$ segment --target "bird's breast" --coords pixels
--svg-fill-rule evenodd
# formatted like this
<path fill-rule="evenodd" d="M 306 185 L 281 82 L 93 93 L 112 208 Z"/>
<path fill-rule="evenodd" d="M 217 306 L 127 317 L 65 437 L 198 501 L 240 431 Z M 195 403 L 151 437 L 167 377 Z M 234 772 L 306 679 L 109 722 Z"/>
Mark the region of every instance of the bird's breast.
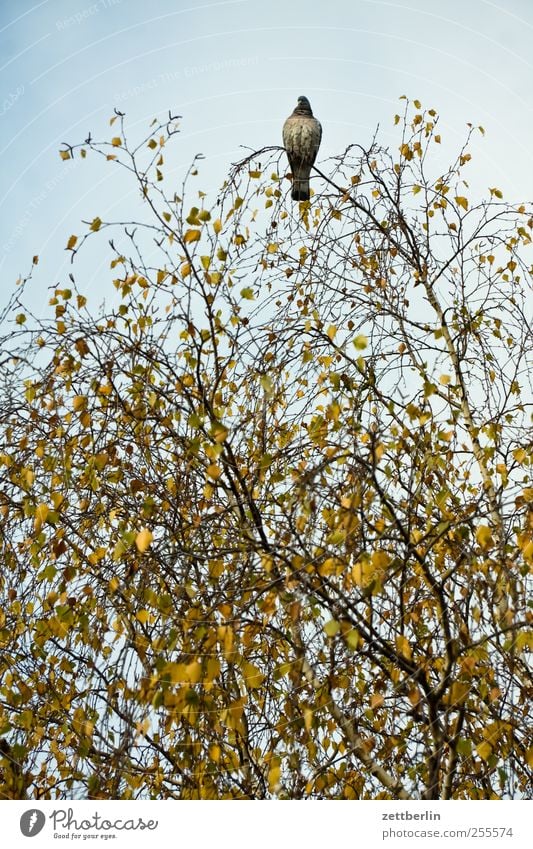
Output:
<path fill-rule="evenodd" d="M 314 121 L 310 121 L 299 119 L 296 122 L 289 119 L 285 125 L 283 133 L 283 139 L 285 147 L 290 154 L 293 153 L 305 159 L 313 160 L 317 152 L 320 139 L 320 136 Z"/>

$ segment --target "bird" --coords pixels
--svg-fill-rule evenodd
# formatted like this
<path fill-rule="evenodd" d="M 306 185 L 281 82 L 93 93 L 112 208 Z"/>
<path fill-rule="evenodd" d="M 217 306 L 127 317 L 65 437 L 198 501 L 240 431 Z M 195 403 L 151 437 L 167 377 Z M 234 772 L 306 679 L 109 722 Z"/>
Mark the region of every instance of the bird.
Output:
<path fill-rule="evenodd" d="M 308 201 L 310 196 L 309 183 L 310 172 L 316 158 L 320 144 L 322 133 L 322 128 L 320 123 L 313 115 L 310 103 L 307 97 L 300 96 L 292 113 L 286 120 L 283 126 L 283 142 L 287 155 L 293 179 L 292 190 L 292 199 L 296 201 Z"/>

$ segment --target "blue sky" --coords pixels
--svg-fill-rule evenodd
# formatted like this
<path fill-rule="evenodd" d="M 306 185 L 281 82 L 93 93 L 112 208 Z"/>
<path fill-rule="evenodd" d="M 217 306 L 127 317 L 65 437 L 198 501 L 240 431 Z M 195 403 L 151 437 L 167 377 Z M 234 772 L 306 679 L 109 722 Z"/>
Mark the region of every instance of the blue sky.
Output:
<path fill-rule="evenodd" d="M 281 143 L 281 126 L 299 94 L 307 94 L 324 128 L 321 159 L 340 152 L 351 142 L 368 143 L 379 122 L 382 143 L 397 144 L 392 123 L 402 93 L 441 113 L 442 157 L 450 157 L 464 137 L 466 121 L 485 126 L 486 137 L 477 141 L 470 176 L 474 191 L 497 185 L 509 200 L 527 200 L 533 196 L 533 58 L 533 2 L 529 0 L 350 0 L 311 3 L 300 0 L 233 0 L 203 3 L 187 0 L 20 0 L 16 4 L 1 0 L 0 5 L 0 218 L 1 305 L 19 274 L 27 271 L 34 253 L 41 257 L 33 304 L 45 306 L 48 287 L 65 279 L 69 266 L 64 247 L 70 234 L 82 231 L 81 219 L 112 218 L 138 202 L 134 185 L 122 182 L 97 159 L 62 163 L 57 153 L 62 141 L 81 142 L 90 131 L 98 140 L 110 137 L 109 121 L 114 105 L 126 112 L 131 137 L 142 138 L 150 120 L 171 110 L 184 116 L 175 161 L 176 184 L 197 151 L 205 155 L 198 186 L 214 194 L 231 163 L 243 155 L 242 145 L 254 148 Z M 107 284 L 97 260 L 85 285 L 98 294 Z"/>

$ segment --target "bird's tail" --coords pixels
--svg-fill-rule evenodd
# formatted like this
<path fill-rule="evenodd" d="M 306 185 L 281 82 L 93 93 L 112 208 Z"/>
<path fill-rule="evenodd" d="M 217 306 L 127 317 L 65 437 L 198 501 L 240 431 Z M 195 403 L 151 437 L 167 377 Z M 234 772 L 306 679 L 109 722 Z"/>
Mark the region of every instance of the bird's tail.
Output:
<path fill-rule="evenodd" d="M 309 200 L 310 194 L 309 183 L 309 179 L 300 179 L 294 178 L 292 187 L 292 191 L 291 195 L 293 200 L 298 201 L 305 201 Z"/>

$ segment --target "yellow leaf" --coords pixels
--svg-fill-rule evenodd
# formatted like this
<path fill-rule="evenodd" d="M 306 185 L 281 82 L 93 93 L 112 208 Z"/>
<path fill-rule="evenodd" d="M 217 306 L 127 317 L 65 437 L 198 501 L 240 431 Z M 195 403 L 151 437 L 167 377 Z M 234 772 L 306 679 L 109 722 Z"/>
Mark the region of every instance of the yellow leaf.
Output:
<path fill-rule="evenodd" d="M 207 660 L 206 667 L 206 672 L 205 677 L 207 681 L 211 681 L 215 679 L 219 674 L 221 669 L 221 665 L 219 659 L 214 657 L 212 657 Z"/>
<path fill-rule="evenodd" d="M 216 464 L 214 463 L 208 466 L 206 471 L 207 471 L 208 476 L 215 480 L 219 478 L 222 473 L 222 469 Z"/>
<path fill-rule="evenodd" d="M 363 350 L 367 347 L 368 341 L 366 335 L 358 334 L 353 341 L 354 347 L 358 350 Z"/>
<path fill-rule="evenodd" d="M 396 639 L 396 645 L 397 649 L 402 655 L 408 659 L 411 659 L 412 655 L 412 651 L 409 642 L 405 636 L 399 635 Z"/>
<path fill-rule="evenodd" d="M 452 707 L 464 703 L 470 693 L 471 685 L 468 681 L 454 681 L 452 684 L 449 692 L 444 699 L 445 703 Z"/>
<path fill-rule="evenodd" d="M 94 232 L 98 231 L 100 228 L 102 223 L 101 218 L 97 217 L 95 218 L 94 218 L 90 226 L 90 230 Z"/>
<path fill-rule="evenodd" d="M 421 700 L 421 695 L 419 690 L 417 686 L 415 686 L 409 690 L 408 695 L 409 700 L 414 707 L 417 707 Z"/>
<path fill-rule="evenodd" d="M 281 770 L 280 764 L 278 764 L 271 767 L 268 773 L 268 781 L 269 787 L 271 791 L 275 791 L 278 787 Z"/>
<path fill-rule="evenodd" d="M 528 563 L 533 563 L 533 540 L 527 541 L 529 540 L 525 539 L 521 547 L 522 553 L 524 560 Z"/>
<path fill-rule="evenodd" d="M 221 755 L 221 750 L 220 746 L 216 744 L 212 744 L 209 748 L 209 756 L 212 761 L 216 763 L 219 763 Z"/>
<path fill-rule="evenodd" d="M 273 396 L 274 392 L 274 386 L 270 377 L 268 374 L 263 374 L 260 378 L 260 382 L 261 386 L 265 392 L 265 393 L 269 398 Z"/>
<path fill-rule="evenodd" d="M 265 677 L 258 668 L 251 663 L 245 661 L 243 664 L 243 673 L 246 684 L 249 689 L 254 689 L 260 687 Z"/>
<path fill-rule="evenodd" d="M 502 737 L 504 740 L 510 727 L 505 721 L 497 720 L 486 725 L 482 732 L 484 740 L 494 747 Z"/>
<path fill-rule="evenodd" d="M 34 527 L 37 532 L 41 529 L 42 525 L 46 520 L 48 516 L 49 512 L 49 506 L 43 503 L 36 508 L 34 522 Z"/>
<path fill-rule="evenodd" d="M 515 644 L 516 650 L 520 653 L 526 649 L 530 652 L 533 648 L 533 631 L 522 631 L 516 636 L 515 640 Z"/>
<path fill-rule="evenodd" d="M 114 548 L 112 553 L 112 557 L 113 561 L 119 560 L 122 555 L 126 552 L 127 548 L 125 544 L 121 539 L 116 544 Z"/>
<path fill-rule="evenodd" d="M 468 209 L 468 199 L 465 197 L 461 196 L 457 196 L 456 195 L 455 200 L 458 205 L 459 206 L 466 210 Z"/>
<path fill-rule="evenodd" d="M 185 666 L 185 672 L 187 679 L 190 683 L 196 683 L 201 680 L 202 674 L 202 669 L 201 665 L 198 661 L 194 661 Z"/>
<path fill-rule="evenodd" d="M 370 700 L 371 708 L 373 709 L 377 708 L 383 705 L 384 701 L 384 697 L 380 694 L 378 693 L 374 693 L 371 697 L 371 702 Z"/>
<path fill-rule="evenodd" d="M 489 527 L 485 525 L 480 525 L 476 530 L 476 540 L 481 547 L 485 549 L 490 547 L 493 543 L 492 535 Z"/>
<path fill-rule="evenodd" d="M 113 137 L 111 141 L 111 144 L 116 147 L 118 147 L 122 145 L 122 142 L 120 138 L 118 137 Z"/>
<path fill-rule="evenodd" d="M 141 624 L 145 624 L 149 620 L 150 616 L 149 612 L 146 609 L 142 609 L 137 612 L 136 617 L 136 618 Z"/>
<path fill-rule="evenodd" d="M 324 630 L 328 637 L 332 637 L 336 635 L 340 629 L 340 623 L 335 620 L 329 620 L 324 626 Z"/>
<path fill-rule="evenodd" d="M 75 412 L 79 412 L 87 408 L 87 397 L 83 395 L 76 395 L 73 399 L 72 405 Z"/>
<path fill-rule="evenodd" d="M 220 218 L 217 218 L 213 223 L 213 227 L 215 234 L 219 234 L 221 232 L 222 228 L 222 223 Z"/>
<path fill-rule="evenodd" d="M 344 634 L 344 639 L 351 650 L 356 651 L 359 647 L 361 640 L 358 630 L 352 628 Z"/>
<path fill-rule="evenodd" d="M 327 558 L 318 566 L 318 573 L 322 576 L 326 576 L 333 575 L 337 574 L 338 561 L 333 558 Z M 307 523 L 307 517 L 303 516 L 304 517 L 300 516 L 299 519 L 303 519 L 303 522 L 298 526 L 298 530 L 303 530 Z"/>
<path fill-rule="evenodd" d="M 136 535 L 135 543 L 137 548 L 140 553 L 144 553 L 149 547 L 153 539 L 153 534 L 146 528 L 145 528 Z"/>
<path fill-rule="evenodd" d="M 88 558 L 91 564 L 94 565 L 96 564 L 106 556 L 108 549 L 102 546 L 100 546 L 94 551 L 90 553 Z"/>
<path fill-rule="evenodd" d="M 184 235 L 184 241 L 186 244 L 195 242 L 200 240 L 201 236 L 201 231 L 197 229 L 188 229 Z"/>
<path fill-rule="evenodd" d="M 34 481 L 35 477 L 34 471 L 28 468 L 21 469 L 21 475 L 27 487 L 31 487 Z M 43 455 L 38 455 L 41 456 Z"/>
<path fill-rule="evenodd" d="M 476 746 L 476 752 L 483 760 L 487 761 L 491 755 L 493 750 L 492 751 L 492 747 L 489 742 L 484 741 Z"/>
<path fill-rule="evenodd" d="M 352 568 L 352 577 L 357 586 L 366 587 L 371 582 L 375 569 L 374 565 L 368 557 L 364 557 L 355 563 Z"/>
<path fill-rule="evenodd" d="M 107 464 L 109 460 L 109 455 L 103 452 L 93 455 L 93 462 L 97 470 L 101 471 Z"/>
<path fill-rule="evenodd" d="M 216 422 L 213 426 L 212 431 L 215 442 L 219 443 L 223 443 L 227 438 L 229 431 L 222 423 Z"/>
<path fill-rule="evenodd" d="M 64 495 L 58 492 L 54 492 L 51 497 L 55 509 L 58 510 L 63 503 L 65 499 Z M 31 478 L 31 482 L 33 482 L 33 472 L 30 471 Z"/>
<path fill-rule="evenodd" d="M 337 528 L 330 533 L 327 538 L 327 543 L 331 545 L 339 545 L 343 544 L 346 540 L 346 530 L 341 528 Z"/>
<path fill-rule="evenodd" d="M 451 431 L 439 431 L 438 434 L 438 438 L 446 442 L 450 442 L 453 437 L 454 432 L 450 430 Z"/>
<path fill-rule="evenodd" d="M 67 160 L 71 158 L 70 152 L 69 151 L 61 150 L 59 153 L 62 160 Z"/>
<path fill-rule="evenodd" d="M 67 243 L 67 250 L 69 250 L 73 249 L 77 242 L 77 238 L 79 238 L 75 235 L 71 235 Z"/>
<path fill-rule="evenodd" d="M 383 456 L 385 452 L 385 447 L 383 443 L 379 443 L 379 444 L 375 446 L 374 453 L 375 457 L 379 462 Z"/>
<path fill-rule="evenodd" d="M 372 564 L 375 569 L 382 569 L 386 568 L 389 564 L 391 560 L 390 554 L 387 552 L 382 550 L 378 550 L 372 553 L 371 559 Z"/>
<path fill-rule="evenodd" d="M 185 664 L 173 662 L 168 662 L 161 673 L 166 677 L 167 676 L 172 684 L 181 683 L 187 680 L 186 668 Z"/>

